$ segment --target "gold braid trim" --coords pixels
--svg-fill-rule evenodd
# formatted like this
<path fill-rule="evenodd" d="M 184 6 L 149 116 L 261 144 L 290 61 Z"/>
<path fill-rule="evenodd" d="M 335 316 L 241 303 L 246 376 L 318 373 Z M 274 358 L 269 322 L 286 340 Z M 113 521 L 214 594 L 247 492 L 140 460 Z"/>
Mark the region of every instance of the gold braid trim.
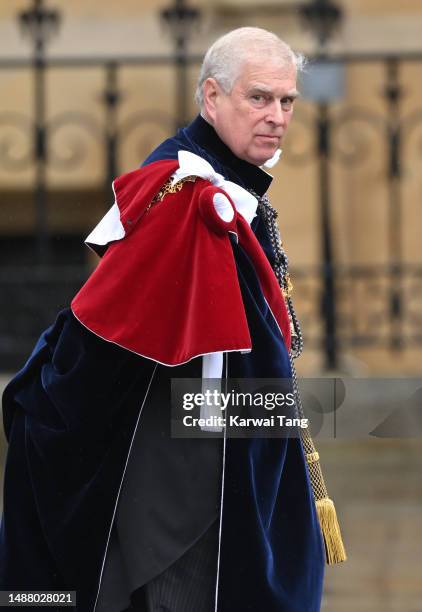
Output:
<path fill-rule="evenodd" d="M 319 461 L 319 454 L 318 452 L 314 452 L 306 455 L 306 459 L 308 464 L 311 464 L 316 462 Z"/>

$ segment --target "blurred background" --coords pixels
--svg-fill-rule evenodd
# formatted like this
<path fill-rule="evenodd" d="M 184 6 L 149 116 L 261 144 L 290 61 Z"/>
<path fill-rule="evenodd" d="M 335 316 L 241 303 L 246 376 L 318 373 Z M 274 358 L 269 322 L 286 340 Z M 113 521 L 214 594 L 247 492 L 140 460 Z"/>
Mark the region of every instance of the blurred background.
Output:
<path fill-rule="evenodd" d="M 82 241 L 113 202 L 111 182 L 115 176 L 136 168 L 153 148 L 196 115 L 193 94 L 201 58 L 207 47 L 220 35 L 237 26 L 252 25 L 271 29 L 310 59 L 300 84 L 301 96 L 285 142 L 281 161 L 272 171 L 271 203 L 277 208 L 284 245 L 289 256 L 294 287 L 293 297 L 305 338 L 305 350 L 297 365 L 301 376 L 340 376 L 357 378 L 416 379 L 422 372 L 422 87 L 422 3 L 418 0 L 245 0 L 89 0 L 1 0 L 0 9 L 0 367 L 2 386 L 24 362 L 40 332 L 53 322 L 90 273 L 96 262 Z M 324 612 L 414 612 L 422 610 L 422 443 L 419 435 L 397 429 L 375 435 L 345 435 L 319 441 L 328 488 L 337 505 L 349 558 L 345 564 L 328 568 L 323 605 Z M 382 402 L 368 392 L 362 407 L 375 418 L 383 413 Z"/>

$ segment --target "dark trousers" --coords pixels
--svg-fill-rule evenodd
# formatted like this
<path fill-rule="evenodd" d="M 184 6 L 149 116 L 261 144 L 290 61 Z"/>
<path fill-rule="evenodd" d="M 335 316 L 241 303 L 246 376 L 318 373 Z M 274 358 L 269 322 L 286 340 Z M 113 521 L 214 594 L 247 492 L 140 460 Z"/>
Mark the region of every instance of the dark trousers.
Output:
<path fill-rule="evenodd" d="M 214 612 L 215 606 L 215 595 L 217 568 L 219 521 L 215 521 L 205 533 L 187 552 L 165 571 L 132 594 L 132 604 L 128 611 L 141 612 Z"/>

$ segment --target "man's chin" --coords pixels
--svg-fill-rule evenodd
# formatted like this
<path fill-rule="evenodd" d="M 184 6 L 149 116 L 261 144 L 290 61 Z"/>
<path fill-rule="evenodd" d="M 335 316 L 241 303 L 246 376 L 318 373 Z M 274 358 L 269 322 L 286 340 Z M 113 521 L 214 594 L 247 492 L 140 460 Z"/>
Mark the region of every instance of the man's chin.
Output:
<path fill-rule="evenodd" d="M 265 155 L 254 159 L 256 160 L 250 162 L 254 164 L 255 165 L 261 167 L 265 165 L 267 161 L 272 159 L 277 149 L 275 149 L 272 153 L 268 154 Z"/>
<path fill-rule="evenodd" d="M 270 147 L 266 147 L 258 152 L 254 156 L 255 161 L 253 163 L 258 166 L 262 166 L 275 155 L 279 148 L 278 144 Z"/>
<path fill-rule="evenodd" d="M 261 148 L 259 150 L 248 152 L 244 154 L 238 154 L 238 157 L 251 164 L 259 167 L 265 164 L 265 162 L 272 158 L 278 149 L 278 146 L 273 146 L 269 147 Z"/>

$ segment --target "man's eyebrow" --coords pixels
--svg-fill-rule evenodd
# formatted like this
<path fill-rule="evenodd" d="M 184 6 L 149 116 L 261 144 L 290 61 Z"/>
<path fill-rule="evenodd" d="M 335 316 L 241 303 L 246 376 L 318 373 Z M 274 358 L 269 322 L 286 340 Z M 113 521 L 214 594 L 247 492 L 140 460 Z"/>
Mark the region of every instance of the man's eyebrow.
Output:
<path fill-rule="evenodd" d="M 299 97 L 300 97 L 300 92 L 296 89 L 292 89 L 294 90 L 289 90 L 291 91 L 286 94 L 286 97 L 290 97 L 295 99 Z"/>
<path fill-rule="evenodd" d="M 265 85 L 257 84 L 254 85 L 250 87 L 250 91 L 256 91 L 260 93 L 269 94 L 273 95 L 274 93 L 273 89 Z M 299 91 L 295 88 L 283 94 L 283 97 L 298 98 L 300 95 Z"/>

